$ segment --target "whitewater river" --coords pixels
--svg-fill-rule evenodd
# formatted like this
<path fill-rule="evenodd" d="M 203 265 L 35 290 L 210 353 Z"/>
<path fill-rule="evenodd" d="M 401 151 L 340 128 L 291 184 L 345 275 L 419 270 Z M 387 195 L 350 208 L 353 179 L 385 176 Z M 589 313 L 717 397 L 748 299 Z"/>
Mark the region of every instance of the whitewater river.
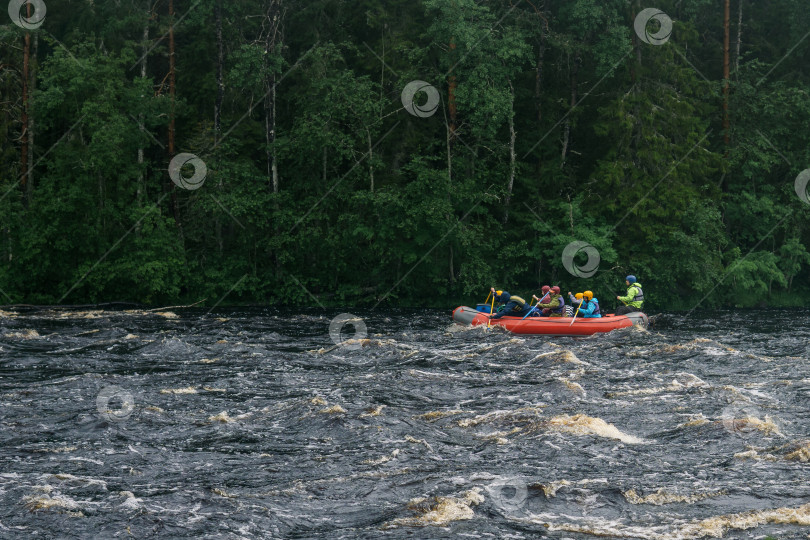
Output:
<path fill-rule="evenodd" d="M 810 312 L 782 311 L 665 315 L 650 330 L 628 329 L 586 339 L 515 337 L 499 330 L 461 328 L 451 323 L 449 311 L 355 311 L 367 328 L 367 340 L 349 341 L 355 329 L 348 323 L 334 341 L 328 330 L 338 311 L 282 312 L 267 309 L 202 311 L 7 310 L 0 313 L 0 538 L 535 538 L 810 538 Z"/>

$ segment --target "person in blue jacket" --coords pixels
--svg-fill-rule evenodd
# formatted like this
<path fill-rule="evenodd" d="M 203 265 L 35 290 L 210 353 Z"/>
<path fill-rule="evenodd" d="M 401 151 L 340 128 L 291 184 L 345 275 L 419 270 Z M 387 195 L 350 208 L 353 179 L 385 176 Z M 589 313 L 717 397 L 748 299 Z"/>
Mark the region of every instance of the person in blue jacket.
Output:
<path fill-rule="evenodd" d="M 579 316 L 586 318 L 601 318 L 600 309 L 598 299 L 594 298 L 593 291 L 586 290 L 583 294 L 583 301 L 580 307 Z"/>
<path fill-rule="evenodd" d="M 495 295 L 495 302 L 499 304 L 504 304 L 504 307 L 497 313 L 491 316 L 491 319 L 498 319 L 506 315 L 523 317 L 529 310 L 526 301 L 517 295 L 511 295 L 505 291 L 496 291 L 493 287 L 490 292 Z"/>

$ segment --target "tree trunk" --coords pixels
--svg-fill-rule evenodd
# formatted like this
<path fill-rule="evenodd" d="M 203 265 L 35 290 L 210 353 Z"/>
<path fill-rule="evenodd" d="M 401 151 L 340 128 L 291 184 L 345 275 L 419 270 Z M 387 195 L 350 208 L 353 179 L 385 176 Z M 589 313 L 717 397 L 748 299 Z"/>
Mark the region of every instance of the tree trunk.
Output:
<path fill-rule="evenodd" d="M 724 144 L 726 149 L 726 156 L 728 156 L 729 138 L 729 120 L 728 111 L 729 89 L 729 60 L 730 26 L 730 0 L 724 0 L 724 34 L 723 57 L 723 77 L 724 81 L 723 92 L 723 119 L 722 123 Z"/>
<path fill-rule="evenodd" d="M 736 43 L 735 60 L 735 64 L 734 71 L 737 78 L 739 77 L 739 66 L 741 47 L 742 22 L 743 10 L 743 0 L 739 0 L 738 5 L 737 37 Z"/>
<path fill-rule="evenodd" d="M 214 148 L 219 144 L 221 132 L 221 113 L 224 94 L 223 69 L 224 58 L 222 34 L 222 0 L 216 0 L 214 13 L 215 15 L 215 34 L 217 46 L 216 77 L 217 92 L 215 101 L 214 118 Z M 224 249 L 224 245 L 222 231 L 222 224 L 217 214 L 215 218 L 215 230 L 218 249 L 220 256 Z M 217 173 L 217 188 L 220 192 L 222 188 L 222 176 Z"/>
<path fill-rule="evenodd" d="M 275 144 L 276 132 L 276 75 L 275 71 L 270 72 L 270 68 L 266 61 L 265 66 L 265 82 L 266 94 L 264 99 L 267 173 L 272 185 L 273 193 L 279 193 L 279 183 Z M 269 59 L 275 54 L 278 43 L 281 19 L 280 0 L 269 0 L 266 21 L 268 25 L 265 37 L 265 58 Z"/>
<path fill-rule="evenodd" d="M 26 32 L 24 38 L 22 81 L 22 102 L 21 125 L 21 159 L 20 163 L 21 171 L 21 185 L 24 196 L 28 192 L 28 178 L 29 166 L 28 153 L 29 149 L 28 142 L 28 109 L 29 91 L 28 89 L 29 77 L 30 43 L 31 45 L 30 32 Z M 30 17 L 31 3 L 26 3 L 27 17 Z"/>
<path fill-rule="evenodd" d="M 99 220 L 99 226 L 101 231 L 104 232 L 106 227 L 105 218 L 105 214 L 104 209 L 106 196 L 105 195 L 105 185 L 104 178 L 101 172 L 97 171 L 98 192 L 99 198 L 98 204 Z"/>
<path fill-rule="evenodd" d="M 545 42 L 546 38 L 547 29 L 547 24 L 541 27 L 541 33 L 535 70 L 535 93 L 534 98 L 537 117 L 537 122 L 538 132 L 542 134 L 542 107 L 541 100 L 543 84 L 543 78 L 544 58 L 546 46 Z M 538 178 L 541 172 L 542 158 L 538 154 L 537 163 L 537 170 Z M 540 186 L 538 182 L 538 191 Z"/>
<path fill-rule="evenodd" d="M 175 154 L 175 58 L 175 47 L 173 26 L 174 22 L 174 8 L 173 0 L 169 0 L 168 8 L 170 21 L 169 34 L 169 52 L 170 104 L 171 108 L 170 113 L 170 119 L 168 137 L 168 150 L 170 158 L 173 158 Z M 174 219 L 182 238 L 182 230 L 180 220 L 179 209 L 174 182 L 170 182 L 169 187 L 171 195 L 171 202 Z"/>
<path fill-rule="evenodd" d="M 147 16 L 144 25 L 142 37 L 142 50 L 143 52 L 141 61 L 140 78 L 146 79 L 148 50 L 149 28 L 149 23 L 151 16 L 151 0 L 146 0 Z M 143 203 L 143 199 L 145 192 L 145 176 L 143 171 L 144 155 L 144 148 L 140 146 L 137 150 L 137 160 L 139 171 L 139 175 L 137 187 L 137 203 L 140 208 Z M 141 127 L 144 123 L 144 114 L 139 112 L 138 120 Z M 140 224 L 137 229 L 140 230 Z"/>
<path fill-rule="evenodd" d="M 215 27 L 217 47 L 216 81 L 217 87 L 217 93 L 215 102 L 214 121 L 214 132 L 215 136 L 214 147 L 218 144 L 221 131 L 221 112 L 224 95 L 223 68 L 224 58 L 222 32 L 222 0 L 216 0 L 215 9 Z"/>
<path fill-rule="evenodd" d="M 450 244 L 449 249 L 449 274 L 451 286 L 455 283 L 454 266 L 454 252 L 452 244 Z"/>
<path fill-rule="evenodd" d="M 456 75 L 451 75 L 448 82 L 448 106 L 450 117 L 449 129 L 450 135 L 449 143 L 451 146 L 455 143 L 457 122 L 457 110 L 455 93 L 457 86 Z M 455 52 L 456 46 L 454 39 L 452 37 L 449 46 L 451 51 Z"/>
<path fill-rule="evenodd" d="M 446 126 L 446 146 L 447 164 L 448 186 L 448 191 L 452 181 L 452 133 L 450 125 L 448 122 L 447 113 L 442 106 L 442 112 L 444 117 L 444 121 Z"/>
<path fill-rule="evenodd" d="M 365 129 L 367 134 L 367 141 L 369 150 L 368 153 L 369 172 L 370 178 L 370 190 L 373 194 L 374 190 L 374 178 L 373 155 L 373 145 L 370 131 L 367 126 Z"/>
<path fill-rule="evenodd" d="M 642 61 L 641 49 L 638 37 L 635 32 L 630 32 L 634 50 L 636 54 L 636 64 L 634 67 L 631 63 L 631 79 L 632 83 L 635 83 L 637 79 L 637 69 L 641 69 Z M 633 5 L 633 10 L 631 14 L 632 19 L 641 9 L 639 0 L 634 0 Z"/>
<path fill-rule="evenodd" d="M 509 149 L 509 176 L 505 201 L 505 212 L 503 222 L 504 226 L 508 223 L 509 211 L 515 176 L 516 168 L 516 154 L 515 150 L 516 132 L 514 122 L 514 107 L 515 95 L 513 86 L 511 80 L 507 79 L 510 91 L 510 113 L 508 119 L 509 132 L 510 136 Z"/>
<path fill-rule="evenodd" d="M 569 221 L 571 233 L 572 236 L 574 236 L 574 225 L 573 210 L 573 206 L 571 200 L 570 195 L 568 196 L 569 208 Z"/>
<path fill-rule="evenodd" d="M 35 116 L 29 112 L 32 104 L 32 96 L 36 89 L 37 65 L 38 39 L 38 34 L 35 33 L 33 37 L 33 44 L 30 62 L 30 83 L 28 103 L 29 110 L 27 132 L 28 145 L 27 166 L 27 188 L 25 193 L 27 202 L 30 206 L 33 197 L 34 185 L 34 174 L 33 170 L 34 164 L 34 137 L 35 133 L 34 126 Z"/>
<path fill-rule="evenodd" d="M 580 61 L 580 54 L 579 50 L 576 54 L 571 72 L 570 83 L 571 88 L 570 103 L 571 111 L 575 107 L 577 98 L 577 78 Z M 566 160 L 569 143 L 570 133 L 570 122 L 571 118 L 569 114 L 566 118 L 564 125 L 564 129 L 560 168 L 563 169 Z"/>
<path fill-rule="evenodd" d="M 168 135 L 168 150 L 170 157 L 174 157 L 175 115 L 175 56 L 174 58 L 175 48 L 173 26 L 174 9 L 173 8 L 173 0 L 169 0 L 168 9 L 168 14 L 170 19 L 169 36 L 169 68 L 170 90 L 170 111 Z"/>
<path fill-rule="evenodd" d="M 380 67 L 381 71 L 380 91 L 379 102 L 380 106 L 378 115 L 382 118 L 385 105 L 384 92 L 385 56 L 385 28 L 387 27 L 387 23 L 386 23 L 381 33 L 382 59 Z"/>

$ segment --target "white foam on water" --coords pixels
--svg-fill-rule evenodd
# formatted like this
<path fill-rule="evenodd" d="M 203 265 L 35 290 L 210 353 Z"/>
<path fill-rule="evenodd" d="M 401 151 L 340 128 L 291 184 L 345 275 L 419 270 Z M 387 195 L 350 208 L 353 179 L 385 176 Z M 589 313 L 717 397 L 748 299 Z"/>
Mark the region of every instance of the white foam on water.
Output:
<path fill-rule="evenodd" d="M 407 505 L 408 509 L 417 514 L 413 517 L 397 518 L 383 525 L 383 529 L 403 527 L 418 527 L 433 526 L 444 527 L 455 521 L 472 519 L 475 513 L 472 507 L 484 502 L 484 497 L 481 493 L 481 488 L 476 487 L 464 493 L 459 497 L 440 496 L 428 498 L 423 497 L 410 500 Z"/>
<path fill-rule="evenodd" d="M 572 416 L 565 415 L 552 418 L 549 423 L 552 430 L 578 435 L 594 435 L 607 438 L 616 439 L 629 444 L 639 444 L 647 442 L 644 439 L 622 432 L 612 424 L 610 424 L 600 418 L 591 417 L 583 414 L 579 414 Z"/>
<path fill-rule="evenodd" d="M 68 461 L 77 461 L 88 462 L 93 463 L 99 465 L 104 465 L 104 462 L 103 462 L 99 460 L 95 460 L 90 458 L 80 457 L 67 457 Z"/>

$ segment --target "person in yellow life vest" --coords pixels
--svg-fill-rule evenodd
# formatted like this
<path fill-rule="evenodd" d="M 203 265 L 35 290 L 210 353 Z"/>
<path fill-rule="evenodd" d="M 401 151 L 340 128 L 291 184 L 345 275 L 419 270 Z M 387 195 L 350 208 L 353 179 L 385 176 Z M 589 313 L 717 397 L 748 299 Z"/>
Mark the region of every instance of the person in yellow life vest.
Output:
<path fill-rule="evenodd" d="M 528 313 L 529 309 L 525 300 L 516 295 L 511 295 L 507 291 L 496 290 L 491 287 L 491 292 L 495 297 L 495 302 L 499 304 L 503 304 L 503 308 L 498 313 L 491 315 L 490 319 L 498 319 L 504 316 L 517 316 L 522 317 Z"/>
<path fill-rule="evenodd" d="M 625 305 L 618 307 L 615 311 L 615 315 L 624 315 L 630 313 L 642 311 L 644 296 L 641 284 L 639 283 L 634 275 L 628 275 L 626 278 L 627 292 L 625 296 L 616 296 L 617 300 L 621 301 Z"/>

